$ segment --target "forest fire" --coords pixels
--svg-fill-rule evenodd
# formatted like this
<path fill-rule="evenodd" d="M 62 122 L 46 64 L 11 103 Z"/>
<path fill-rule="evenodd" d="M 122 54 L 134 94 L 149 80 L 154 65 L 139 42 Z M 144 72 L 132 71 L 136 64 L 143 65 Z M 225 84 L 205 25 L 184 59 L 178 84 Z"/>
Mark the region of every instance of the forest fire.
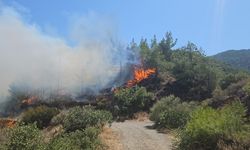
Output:
<path fill-rule="evenodd" d="M 156 73 L 156 69 L 154 68 L 145 69 L 141 67 L 135 67 L 134 70 L 133 79 L 128 81 L 126 86 L 129 87 L 131 87 L 137 84 L 143 80 L 147 78 L 151 75 Z"/>
<path fill-rule="evenodd" d="M 22 101 L 22 104 L 26 105 L 30 105 L 35 103 L 36 100 L 37 102 L 37 96 L 31 96 L 31 97 Z"/>
<path fill-rule="evenodd" d="M 0 128 L 5 128 L 6 127 L 10 128 L 14 126 L 15 125 L 17 121 L 13 119 L 0 119 Z"/>

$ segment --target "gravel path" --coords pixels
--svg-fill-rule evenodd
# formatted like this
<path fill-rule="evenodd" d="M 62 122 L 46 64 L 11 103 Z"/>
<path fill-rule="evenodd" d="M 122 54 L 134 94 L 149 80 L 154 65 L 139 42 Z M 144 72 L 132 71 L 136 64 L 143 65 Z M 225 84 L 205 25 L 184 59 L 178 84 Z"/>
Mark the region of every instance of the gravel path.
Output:
<path fill-rule="evenodd" d="M 118 134 L 124 150 L 170 150 L 171 148 L 171 136 L 170 136 L 166 134 L 160 133 L 153 129 L 150 129 L 154 123 L 150 121 L 141 121 L 143 122 L 131 120 L 133 121 L 117 122 L 116 122 L 112 124 L 111 129 Z"/>

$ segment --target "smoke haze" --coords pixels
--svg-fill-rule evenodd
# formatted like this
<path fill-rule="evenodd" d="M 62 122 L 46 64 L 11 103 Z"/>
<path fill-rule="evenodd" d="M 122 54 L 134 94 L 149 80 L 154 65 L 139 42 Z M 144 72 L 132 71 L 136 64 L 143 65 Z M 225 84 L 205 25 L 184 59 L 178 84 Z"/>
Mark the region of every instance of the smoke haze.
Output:
<path fill-rule="evenodd" d="M 114 80 L 119 73 L 119 69 L 117 69 L 120 64 L 125 65 L 128 59 L 128 54 L 122 47 L 117 41 L 110 39 L 116 39 L 112 30 L 113 27 L 108 22 L 102 21 L 94 22 L 99 18 L 94 14 L 82 17 L 76 17 L 72 24 L 71 23 L 72 29 L 71 36 L 75 44 L 70 45 L 61 38 L 51 36 L 42 32 L 38 26 L 34 24 L 25 22 L 21 15 L 15 9 L 8 7 L 2 7 L 0 13 L 0 89 L 0 95 L 7 95 L 9 87 L 12 83 L 19 84 L 25 84 L 34 89 L 44 88 L 51 89 L 62 89 L 71 92 L 78 92 L 84 89 L 89 88 L 97 92 L 98 91 Z"/>

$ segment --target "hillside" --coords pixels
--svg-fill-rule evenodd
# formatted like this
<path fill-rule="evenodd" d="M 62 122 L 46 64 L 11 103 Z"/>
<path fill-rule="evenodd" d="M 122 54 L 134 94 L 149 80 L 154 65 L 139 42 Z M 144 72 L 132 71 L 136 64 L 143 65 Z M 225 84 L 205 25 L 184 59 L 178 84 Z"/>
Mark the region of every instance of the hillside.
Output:
<path fill-rule="evenodd" d="M 211 57 L 219 61 L 221 61 L 234 67 L 239 69 L 243 69 L 249 71 L 250 71 L 250 49 L 244 49 L 240 50 L 230 50 L 220 53 L 217 54 Z"/>

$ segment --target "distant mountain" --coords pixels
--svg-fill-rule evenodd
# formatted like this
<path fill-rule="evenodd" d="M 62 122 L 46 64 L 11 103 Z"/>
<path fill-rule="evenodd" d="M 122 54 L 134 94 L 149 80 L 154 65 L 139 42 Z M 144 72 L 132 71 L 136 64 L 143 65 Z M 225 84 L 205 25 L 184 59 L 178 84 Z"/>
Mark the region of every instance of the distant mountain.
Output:
<path fill-rule="evenodd" d="M 211 57 L 217 60 L 232 66 L 233 67 L 239 69 L 243 69 L 249 71 L 250 71 L 250 49 L 244 49 L 240 50 L 230 50 L 216 54 L 217 55 L 211 56 Z"/>

